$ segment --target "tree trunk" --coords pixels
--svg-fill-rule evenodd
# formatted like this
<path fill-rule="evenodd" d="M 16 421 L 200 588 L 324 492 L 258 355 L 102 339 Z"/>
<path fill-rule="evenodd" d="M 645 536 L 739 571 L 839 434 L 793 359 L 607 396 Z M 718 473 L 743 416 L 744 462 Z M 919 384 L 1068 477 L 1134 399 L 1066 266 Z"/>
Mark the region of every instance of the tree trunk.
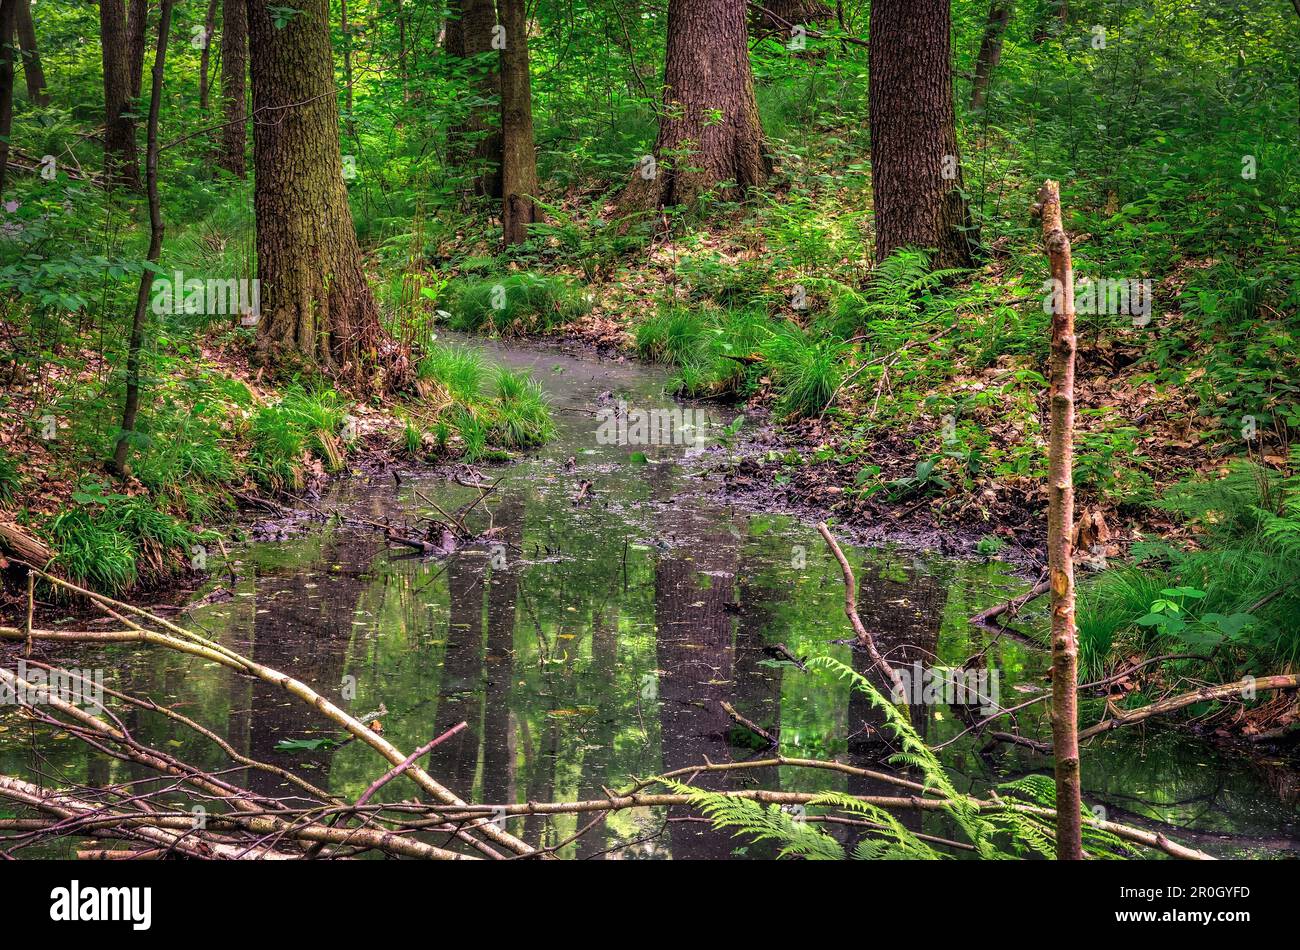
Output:
<path fill-rule="evenodd" d="M 375 301 L 364 275 L 342 172 L 327 0 L 306 0 L 305 7 L 279 30 L 274 26 L 270 0 L 247 0 L 253 113 L 264 118 L 254 122 L 255 207 L 261 312 L 257 333 L 257 353 L 262 364 L 276 369 L 329 372 L 365 388 L 385 389 L 390 381 L 374 371 L 383 339 Z"/>
<path fill-rule="evenodd" d="M 443 40 L 444 44 L 444 50 L 448 56 L 460 58 L 465 55 L 464 33 L 460 0 L 448 0 L 448 14 L 444 24 Z"/>
<path fill-rule="evenodd" d="M 142 89 L 142 79 L 147 30 L 148 10 L 148 0 L 129 0 L 127 27 L 128 39 L 128 59 L 129 79 L 132 98 L 139 99 Z"/>
<path fill-rule="evenodd" d="M 644 158 L 620 202 L 627 212 L 690 203 L 708 189 L 729 182 L 727 193 L 765 183 L 772 168 L 758 114 L 748 50 L 745 0 L 669 0 L 664 105 L 653 157 Z"/>
<path fill-rule="evenodd" d="M 950 48 L 950 0 L 877 0 L 871 5 L 869 35 L 869 100 L 872 176 L 874 194 L 877 262 L 883 260 L 897 249 L 910 246 L 934 251 L 936 267 L 971 266 L 970 212 L 962 193 L 962 179 L 955 131 Z"/>
<path fill-rule="evenodd" d="M 222 128 L 222 144 L 217 164 L 241 178 L 246 175 L 246 78 L 248 58 L 247 0 L 223 0 L 222 54 L 221 77 L 224 124 Z"/>
<path fill-rule="evenodd" d="M 8 43 L 14 32 L 16 17 L 16 5 L 23 0 L 0 0 L 0 38 L 4 39 L 0 46 L 0 197 L 4 192 L 9 152 L 9 140 L 12 124 L 12 113 L 15 78 L 13 49 Z"/>
<path fill-rule="evenodd" d="M 346 121 L 349 129 L 349 134 L 355 135 L 353 128 L 354 97 L 353 92 L 352 47 L 347 0 L 340 0 L 340 29 L 343 47 L 344 88 Z"/>
<path fill-rule="evenodd" d="M 538 209 L 532 198 L 538 192 L 538 183 L 531 102 L 531 85 L 524 0 L 500 0 L 499 4 L 505 44 L 501 51 L 501 108 L 503 139 L 502 155 L 503 225 L 503 242 L 508 245 L 521 243 L 527 239 L 528 225 L 538 220 Z"/>
<path fill-rule="evenodd" d="M 1040 192 L 1036 210 L 1041 214 L 1044 241 L 1049 258 L 1053 285 L 1050 374 L 1050 421 L 1048 481 L 1048 552 L 1051 589 L 1052 663 L 1052 724 L 1056 782 L 1057 857 L 1064 860 L 1082 860 L 1081 829 L 1081 787 L 1077 714 L 1077 641 L 1075 625 L 1075 593 L 1071 545 L 1073 526 L 1072 447 L 1074 420 L 1075 309 L 1070 242 L 1063 228 L 1058 182 L 1048 180 Z"/>
<path fill-rule="evenodd" d="M 162 0 L 157 44 L 151 80 L 150 106 L 147 127 L 146 179 L 150 224 L 150 239 L 147 260 L 156 264 L 160 259 L 164 228 L 161 213 L 158 185 L 158 156 L 159 152 L 158 129 L 167 44 L 174 0 Z M 125 477 L 128 472 L 126 461 L 135 428 L 140 399 L 140 353 L 142 348 L 144 327 L 154 272 L 146 269 L 141 275 L 129 340 L 126 376 L 126 392 L 120 433 L 109 468 L 111 472 Z"/>
<path fill-rule="evenodd" d="M 103 81 L 105 97 L 105 180 L 120 182 L 139 189 L 139 178 L 134 121 L 129 116 L 129 101 L 132 97 L 128 63 L 127 21 L 123 0 L 100 0 L 100 11 Z"/>
<path fill-rule="evenodd" d="M 1069 19 L 1069 7 L 1068 0 L 1046 0 L 1042 7 L 1038 22 L 1033 35 L 1034 42 L 1040 44 L 1046 40 L 1055 30 L 1065 26 Z"/>
<path fill-rule="evenodd" d="M 16 0 L 16 29 L 22 56 L 28 97 L 38 106 L 47 106 L 50 102 L 38 47 L 34 23 L 30 7 L 30 0 Z"/>
<path fill-rule="evenodd" d="M 497 23 L 493 0 L 452 0 L 446 40 L 447 52 L 453 56 L 472 59 L 479 58 L 478 94 L 488 104 L 475 107 L 466 122 L 451 131 L 451 154 L 456 164 L 470 163 L 476 170 L 474 189 L 481 197 L 502 198 L 501 161 L 503 137 L 494 115 L 497 110 L 490 103 L 501 94 L 501 79 L 497 64 L 497 57 L 485 55 L 496 51 L 493 44 Z"/>
<path fill-rule="evenodd" d="M 200 110 L 207 113 L 210 103 L 210 89 L 209 74 L 211 54 L 211 40 L 215 29 L 218 0 L 208 0 L 208 4 L 204 23 L 203 46 L 201 51 L 199 84 L 200 98 Z"/>
<path fill-rule="evenodd" d="M 992 74 L 1000 59 L 1005 31 L 1012 14 L 1013 3 L 1009 0 L 992 0 L 977 60 L 970 101 L 970 109 L 974 111 L 982 109 L 986 102 L 988 89 Z"/>

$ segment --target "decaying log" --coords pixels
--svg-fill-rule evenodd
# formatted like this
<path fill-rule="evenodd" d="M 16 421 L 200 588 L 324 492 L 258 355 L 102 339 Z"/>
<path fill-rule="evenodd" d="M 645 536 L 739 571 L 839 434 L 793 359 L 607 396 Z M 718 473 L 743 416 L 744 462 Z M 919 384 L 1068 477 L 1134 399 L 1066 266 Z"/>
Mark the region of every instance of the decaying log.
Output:
<path fill-rule="evenodd" d="M 22 561 L 46 567 L 54 557 L 54 552 L 45 544 L 31 535 L 14 522 L 0 521 L 0 554 L 7 554 Z"/>

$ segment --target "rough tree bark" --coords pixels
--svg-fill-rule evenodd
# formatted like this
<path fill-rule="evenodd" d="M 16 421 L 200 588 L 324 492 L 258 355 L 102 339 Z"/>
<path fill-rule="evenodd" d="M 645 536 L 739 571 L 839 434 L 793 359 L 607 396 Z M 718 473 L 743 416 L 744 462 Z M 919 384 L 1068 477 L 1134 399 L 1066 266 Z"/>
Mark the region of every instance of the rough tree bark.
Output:
<path fill-rule="evenodd" d="M 992 75 L 1000 59 L 1005 31 L 1012 15 L 1013 3 L 1009 0 L 992 0 L 986 25 L 977 59 L 974 79 L 971 92 L 970 107 L 972 111 L 982 109 L 986 103 L 988 90 Z"/>
<path fill-rule="evenodd" d="M 1070 242 L 1063 226 L 1058 182 L 1048 180 L 1041 189 L 1034 209 L 1042 218 L 1043 237 L 1049 260 L 1053 284 L 1050 373 L 1050 414 L 1048 492 L 1048 546 L 1052 640 L 1052 725 L 1056 783 L 1057 855 L 1060 860 L 1081 860 L 1081 788 L 1077 712 L 1077 641 L 1075 625 L 1075 594 L 1071 542 L 1073 531 L 1072 446 L 1074 423 L 1075 306 Z"/>
<path fill-rule="evenodd" d="M 223 9 L 221 81 L 224 123 L 222 130 L 222 144 L 216 163 L 241 178 L 246 175 L 246 77 L 248 62 L 247 0 L 223 0 Z"/>
<path fill-rule="evenodd" d="M 758 114 L 748 51 L 745 0 L 669 0 L 664 102 L 652 162 L 644 159 L 619 201 L 626 212 L 691 202 L 703 192 L 723 182 L 732 183 L 729 192 L 764 183 L 772 170 Z"/>
<path fill-rule="evenodd" d="M 104 136 L 106 180 L 124 183 L 138 190 L 140 184 L 136 150 L 134 121 L 130 117 L 128 105 L 132 96 L 128 59 L 128 42 L 126 13 L 123 0 L 100 0 L 101 47 L 105 101 L 105 131 Z"/>
<path fill-rule="evenodd" d="M 469 163 L 479 170 L 474 183 L 475 192 L 481 196 L 498 198 L 502 196 L 501 168 L 502 144 L 502 131 L 495 119 L 492 101 L 501 95 L 501 78 L 497 66 L 497 57 L 485 55 L 494 52 L 493 39 L 498 24 L 493 0 L 451 0 L 446 36 L 446 51 L 452 57 L 477 59 L 481 71 L 477 75 L 478 93 L 487 104 L 472 109 L 467 122 L 451 130 L 451 149 L 453 161 L 459 164 Z"/>
<path fill-rule="evenodd" d="M 531 84 L 524 0 L 499 0 L 501 24 L 504 28 L 504 46 L 501 51 L 501 111 L 503 139 L 502 145 L 503 241 L 508 245 L 521 243 L 527 239 L 528 225 L 538 220 L 538 209 L 532 198 L 538 192 L 538 183 L 531 99 Z"/>
<path fill-rule="evenodd" d="M 159 261 L 164 230 L 158 188 L 158 157 L 159 151 L 158 130 L 165 60 L 174 0 L 162 0 L 155 57 L 152 71 L 150 106 L 147 124 L 146 178 L 150 225 L 150 239 L 147 260 L 155 264 Z M 128 472 L 126 461 L 135 427 L 140 401 L 140 354 L 153 273 L 146 269 L 141 275 L 129 339 L 126 375 L 126 392 L 120 433 L 108 470 L 125 477 Z"/>
<path fill-rule="evenodd" d="M 144 58 L 147 32 L 148 8 L 148 0 L 129 0 L 127 25 L 128 43 L 128 66 L 130 78 L 131 97 L 138 99 L 141 94 Z"/>
<path fill-rule="evenodd" d="M 210 87 L 209 76 L 211 56 L 211 40 L 215 30 L 216 16 L 219 0 L 208 0 L 204 24 L 203 45 L 201 52 L 199 86 L 201 111 L 207 112 L 210 104 Z"/>
<path fill-rule="evenodd" d="M 0 0 L 0 65 L 0 196 L 4 193 L 9 152 L 9 139 L 12 123 L 12 113 L 15 78 L 13 46 L 9 42 L 13 35 L 16 19 L 16 5 L 22 0 Z"/>
<path fill-rule="evenodd" d="M 305 0 L 299 13 L 281 28 L 274 26 L 271 0 L 248 0 L 249 49 L 254 122 L 255 209 L 261 312 L 257 333 L 257 356 L 264 366 L 286 370 L 324 371 L 360 387 L 382 390 L 392 384 L 397 365 L 376 366 L 390 361 L 374 298 L 365 278 L 343 178 L 327 0 Z"/>
<path fill-rule="evenodd" d="M 933 250 L 937 267 L 971 266 L 972 258 L 969 208 L 963 195 L 960 159 L 955 133 L 950 46 L 950 0 L 875 0 L 870 8 L 869 47 L 870 88 L 869 95 L 872 177 L 874 195 L 877 262 L 886 258 L 896 249 L 908 246 Z"/>
<path fill-rule="evenodd" d="M 38 47 L 34 23 L 30 7 L 30 0 L 16 0 L 16 30 L 22 57 L 28 97 L 38 106 L 48 106 L 50 102 Z"/>
<path fill-rule="evenodd" d="M 352 46 L 349 17 L 349 12 L 347 0 L 340 0 L 340 29 L 343 47 L 343 63 L 345 110 L 350 134 L 354 134 L 352 118 L 354 107 L 352 58 Z"/>

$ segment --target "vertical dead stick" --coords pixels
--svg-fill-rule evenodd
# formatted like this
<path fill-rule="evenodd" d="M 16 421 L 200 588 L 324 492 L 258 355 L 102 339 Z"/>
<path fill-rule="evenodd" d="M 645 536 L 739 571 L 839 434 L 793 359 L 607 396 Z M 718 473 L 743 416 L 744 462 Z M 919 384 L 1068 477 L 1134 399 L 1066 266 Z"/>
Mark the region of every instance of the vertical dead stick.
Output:
<path fill-rule="evenodd" d="M 1077 640 L 1075 622 L 1075 593 L 1072 556 L 1073 516 L 1072 451 L 1074 423 L 1075 315 L 1071 246 L 1063 225 L 1058 182 L 1047 180 L 1041 190 L 1034 211 L 1041 215 L 1043 239 L 1049 260 L 1053 286 L 1050 370 L 1050 423 L 1048 479 L 1048 556 L 1051 596 L 1052 660 L 1052 722 L 1056 785 L 1057 857 L 1063 860 L 1081 860 L 1081 788 L 1077 712 Z"/>
<path fill-rule="evenodd" d="M 30 657 L 32 652 L 32 635 L 34 616 L 34 591 L 35 575 L 29 568 L 27 572 L 27 604 L 25 634 L 26 633 L 24 656 Z"/>
<path fill-rule="evenodd" d="M 905 704 L 907 691 L 900 676 L 879 652 L 870 633 L 863 624 L 856 610 L 856 584 L 852 570 L 845 556 L 824 522 L 816 526 L 839 563 L 843 574 L 845 586 L 845 612 L 852 626 L 859 644 L 866 649 L 874 664 L 879 667 L 890 680 L 893 686 L 893 701 L 897 704 Z"/>

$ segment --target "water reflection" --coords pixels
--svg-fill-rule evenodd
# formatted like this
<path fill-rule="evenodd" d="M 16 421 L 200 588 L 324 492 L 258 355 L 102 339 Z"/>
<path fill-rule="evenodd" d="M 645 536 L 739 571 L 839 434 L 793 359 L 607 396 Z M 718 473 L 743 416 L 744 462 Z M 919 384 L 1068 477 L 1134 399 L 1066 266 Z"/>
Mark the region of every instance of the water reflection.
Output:
<path fill-rule="evenodd" d="M 633 404 L 661 403 L 659 375 L 642 367 L 596 365 L 541 350 L 513 350 L 503 356 L 533 366 L 560 409 L 561 438 L 537 456 L 507 468 L 498 492 L 468 517 L 479 530 L 496 529 L 492 541 L 434 562 L 387 550 L 374 532 L 334 523 L 287 543 L 250 545 L 239 551 L 241 579 L 230 600 L 196 610 L 192 620 L 235 649 L 303 680 L 356 715 L 384 709 L 378 725 L 400 749 L 412 750 L 462 720 L 468 727 L 430 753 L 429 773 L 463 796 L 490 803 L 590 799 L 666 770 L 770 756 L 723 709 L 724 702 L 778 738 L 787 756 L 830 757 L 877 769 L 893 750 L 879 710 L 844 683 L 783 660 L 778 644 L 797 656 L 833 655 L 885 686 L 848 645 L 840 572 L 813 529 L 790 518 L 736 511 L 703 490 L 672 447 L 652 447 L 642 462 L 631 447 L 596 445 L 590 407 L 605 389 Z M 1297 814 L 1294 773 L 1216 754 L 1183 736 L 1119 731 L 1084 751 L 1085 796 L 1128 814 L 1256 840 L 1198 840 L 1210 850 L 1275 852 L 1294 835 Z M 341 736 L 283 691 L 186 657 L 114 648 L 89 655 L 110 670 L 108 684 L 165 701 L 222 734 L 242 753 L 293 769 L 318 787 L 354 799 L 385 767 L 372 751 Z M 899 552 L 848 550 L 860 581 L 859 612 L 895 665 L 985 663 L 1001 672 L 1003 701 L 1045 686 L 1047 656 L 1021 642 L 971 628 L 964 618 L 1001 595 L 1009 579 L 1001 565 L 922 559 Z M 617 813 L 562 849 L 565 856 L 711 858 L 771 854 L 702 824 L 684 811 Z M 0 737 L 0 770 L 105 784 L 147 777 L 67 741 L 11 725 Z M 368 520 L 396 519 L 424 509 L 415 487 L 450 510 L 477 493 L 439 478 L 395 484 L 389 479 L 342 484 L 330 502 Z M 694 783 L 710 789 L 754 787 L 884 793 L 888 786 L 831 772 L 771 768 L 699 774 Z M 982 740 L 966 738 L 942 752 L 962 787 L 977 791 L 1045 765 L 1019 748 L 982 754 Z M 132 710 L 128 721 L 140 737 L 205 766 L 222 762 L 214 747 L 163 718 Z M 593 816 L 516 820 L 511 829 L 536 846 L 560 845 Z M 913 706 L 913 723 L 932 744 L 955 737 L 965 727 L 962 708 Z M 276 776 L 245 769 L 231 778 L 267 795 L 293 793 Z M 942 834 L 941 819 L 911 815 L 909 827 Z M 379 793 L 390 800 L 412 796 L 410 783 L 393 782 Z M 581 477 L 595 482 L 591 500 L 571 500 Z M 1020 721 L 1042 726 L 1042 706 Z"/>

